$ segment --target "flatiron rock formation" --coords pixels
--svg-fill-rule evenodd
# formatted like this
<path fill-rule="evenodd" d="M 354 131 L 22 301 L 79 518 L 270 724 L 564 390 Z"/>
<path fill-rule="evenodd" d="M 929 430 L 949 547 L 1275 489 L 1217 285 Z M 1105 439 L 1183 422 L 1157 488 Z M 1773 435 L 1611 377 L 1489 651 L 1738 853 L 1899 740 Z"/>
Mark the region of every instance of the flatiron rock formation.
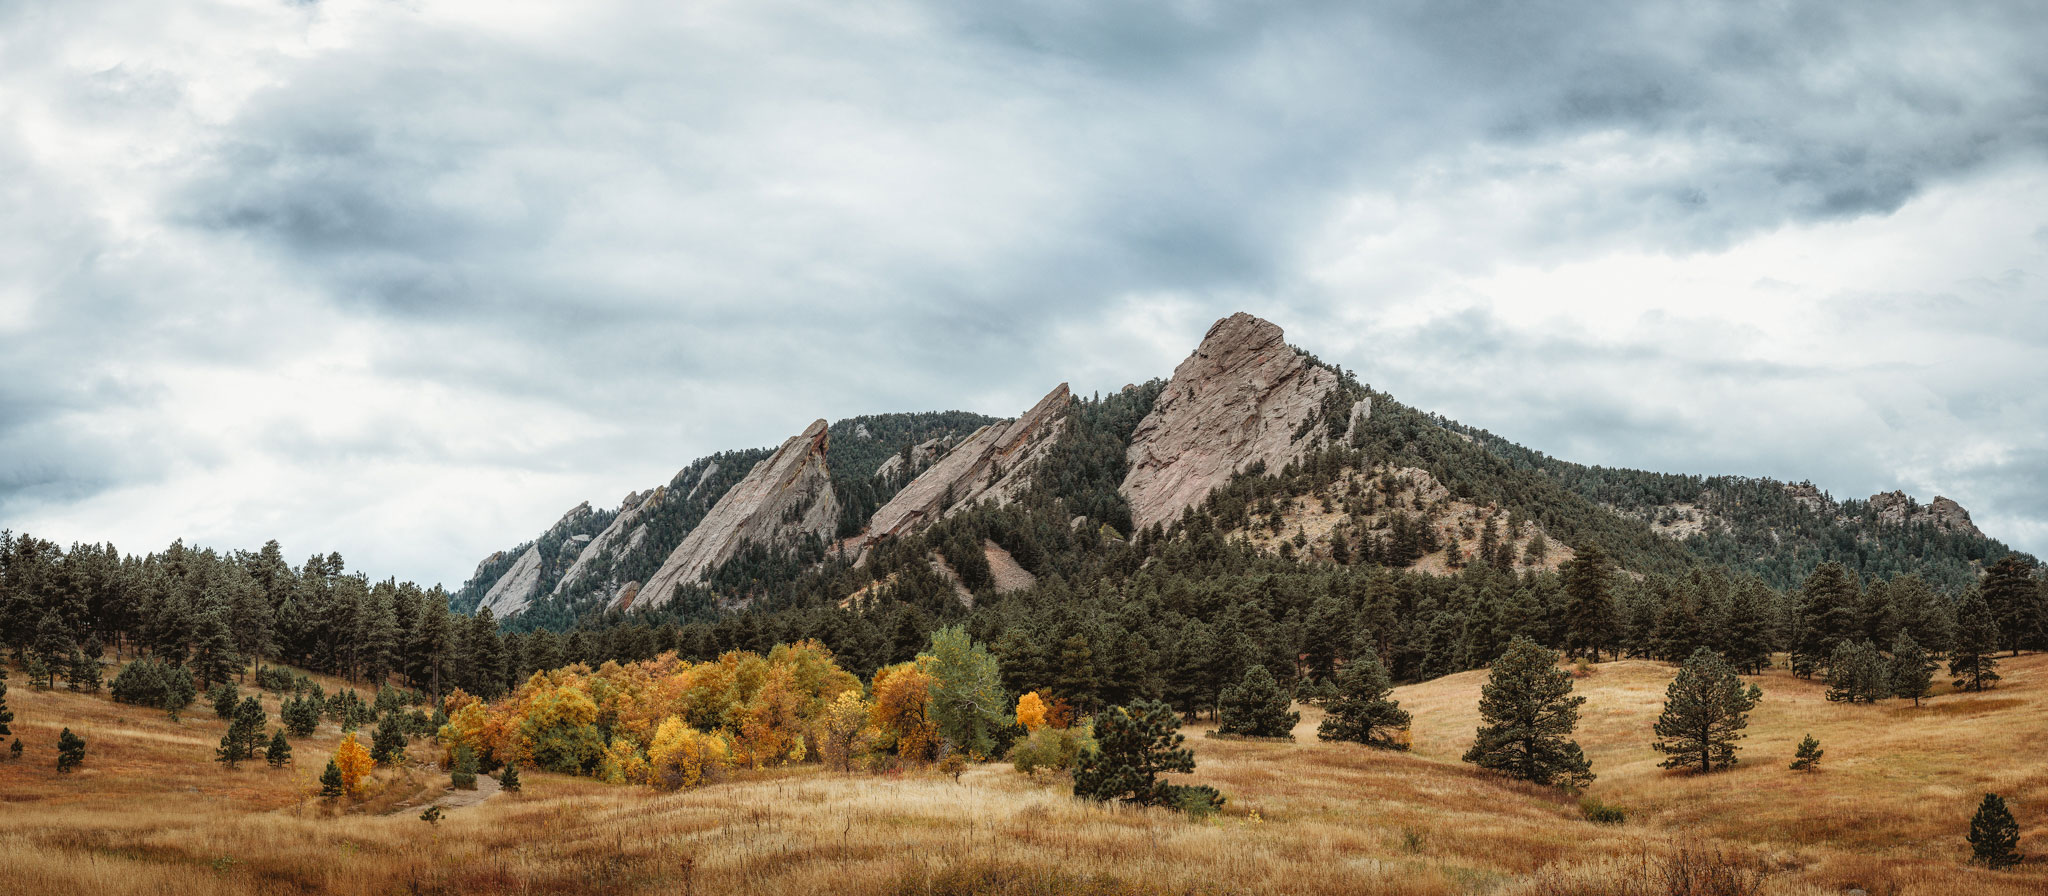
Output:
<path fill-rule="evenodd" d="M 1067 383 L 1061 383 L 1019 418 L 982 427 L 933 463 L 875 513 L 857 543 L 861 548 L 883 537 L 905 534 L 936 520 L 955 507 L 966 507 L 985 499 L 1003 503 L 1013 498 L 1026 487 L 1033 464 L 1055 443 L 1072 400 Z"/>
<path fill-rule="evenodd" d="M 1214 324 L 1193 354 L 1179 365 L 1149 414 L 1135 430 L 1128 451 L 1129 471 L 1120 489 L 1130 505 L 1135 527 L 1142 529 L 1157 523 L 1168 524 L 1234 475 L 1259 462 L 1276 472 L 1318 443 L 1324 428 L 1302 425 L 1320 410 L 1324 397 L 1340 384 L 1335 372 L 1315 364 L 1286 344 L 1281 327 L 1248 314 L 1237 313 Z"/>
<path fill-rule="evenodd" d="M 840 511 L 825 463 L 828 444 L 827 421 L 820 419 L 784 443 L 773 455 L 755 465 L 745 478 L 727 492 L 632 598 L 620 592 L 620 606 L 656 607 L 667 601 L 679 585 L 698 581 L 704 573 L 734 556 L 744 544 L 788 544 L 806 536 L 831 537 Z"/>
<path fill-rule="evenodd" d="M 541 544 L 549 539 L 545 536 L 533 543 L 496 582 L 484 596 L 478 607 L 491 610 L 496 617 L 501 619 L 526 608 L 539 593 L 544 559 L 541 552 Z M 590 505 L 585 502 L 572 509 L 549 530 L 550 534 L 573 528 L 591 513 Z"/>

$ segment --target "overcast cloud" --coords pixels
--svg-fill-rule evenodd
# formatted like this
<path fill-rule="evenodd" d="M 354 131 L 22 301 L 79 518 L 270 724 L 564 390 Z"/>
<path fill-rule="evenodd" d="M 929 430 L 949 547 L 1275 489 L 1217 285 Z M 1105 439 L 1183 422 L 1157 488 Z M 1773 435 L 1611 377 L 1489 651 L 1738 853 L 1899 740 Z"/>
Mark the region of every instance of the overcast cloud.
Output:
<path fill-rule="evenodd" d="M 1086 393 L 1168 374 L 1217 316 L 1248 309 L 1395 396 L 1571 460 L 1672 471 L 1808 478 L 1842 498 L 1897 488 L 1958 499 L 1995 538 L 2048 554 L 2048 127 L 2048 21 L 2035 4 L 1243 3 L 596 2 L 0 0 L 0 527 L 146 552 L 177 538 L 227 548 L 278 538 L 293 557 L 334 549 L 369 573 L 458 585 L 482 555 L 530 537 L 579 500 L 607 506 L 712 450 L 775 444 L 817 417 L 953 407 L 1012 416 L 1061 380 Z"/>

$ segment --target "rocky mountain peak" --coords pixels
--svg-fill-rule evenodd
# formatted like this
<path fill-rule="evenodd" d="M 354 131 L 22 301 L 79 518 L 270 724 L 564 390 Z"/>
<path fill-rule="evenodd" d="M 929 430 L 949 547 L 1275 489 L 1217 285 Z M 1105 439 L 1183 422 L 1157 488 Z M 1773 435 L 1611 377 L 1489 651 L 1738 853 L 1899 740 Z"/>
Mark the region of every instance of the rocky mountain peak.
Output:
<path fill-rule="evenodd" d="M 981 427 L 937 459 L 872 516 L 866 530 L 854 543 L 861 550 L 880 538 L 905 534 L 941 517 L 954 508 L 968 506 L 985 499 L 1005 502 L 1018 495 L 1028 483 L 1032 466 L 1055 442 L 1072 400 L 1068 384 L 1062 382 L 1018 418 Z"/>
<path fill-rule="evenodd" d="M 1216 322 L 1193 353 L 1178 366 L 1149 414 L 1135 430 L 1128 450 L 1129 472 L 1120 489 L 1130 504 L 1136 527 L 1171 522 L 1235 474 L 1257 463 L 1275 470 L 1300 457 L 1318 442 L 1322 428 L 1302 425 L 1320 410 L 1324 398 L 1340 384 L 1335 372 L 1315 364 L 1287 345 L 1281 327 L 1249 314 L 1237 313 Z"/>
<path fill-rule="evenodd" d="M 827 421 L 820 419 L 783 443 L 774 454 L 756 464 L 744 478 L 720 499 L 633 597 L 621 590 L 618 602 L 651 607 L 667 602 L 677 586 L 697 581 L 708 570 L 733 557 L 745 543 L 768 545 L 792 543 L 807 535 L 830 537 L 840 510 L 825 463 L 829 437 Z"/>

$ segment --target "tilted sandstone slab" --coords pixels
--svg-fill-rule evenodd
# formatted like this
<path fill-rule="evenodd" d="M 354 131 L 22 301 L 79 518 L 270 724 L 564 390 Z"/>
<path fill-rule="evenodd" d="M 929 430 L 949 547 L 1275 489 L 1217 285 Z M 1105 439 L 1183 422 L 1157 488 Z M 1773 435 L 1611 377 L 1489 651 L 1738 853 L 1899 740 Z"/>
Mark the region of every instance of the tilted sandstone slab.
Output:
<path fill-rule="evenodd" d="M 734 556 L 745 543 L 768 545 L 791 543 L 807 535 L 830 537 L 837 523 L 840 507 L 831 486 L 825 460 L 828 443 L 827 421 L 820 419 L 784 443 L 773 455 L 755 465 L 746 476 L 720 499 L 631 600 L 633 606 L 656 607 L 670 600 L 677 586 L 698 581 L 704 573 Z"/>
<path fill-rule="evenodd" d="M 543 559 L 540 546 L 549 536 L 573 526 L 591 513 L 590 505 L 585 502 L 570 510 L 526 550 L 506 573 L 499 578 L 485 595 L 478 606 L 482 609 L 490 609 L 497 618 L 501 619 L 526 609 L 538 595 L 543 569 Z"/>
<path fill-rule="evenodd" d="M 1259 462 L 1273 472 L 1300 458 L 1321 439 L 1326 427 L 1302 425 L 1321 410 L 1322 399 L 1339 385 L 1335 372 L 1316 365 L 1287 345 L 1279 326 L 1240 312 L 1215 323 L 1193 354 L 1179 365 L 1149 413 L 1135 430 L 1128 450 L 1129 472 L 1121 487 L 1138 528 L 1175 522 L 1184 509 L 1196 504 L 1237 473 Z"/>
<path fill-rule="evenodd" d="M 557 582 L 551 593 L 560 596 L 579 583 L 609 551 L 614 555 L 628 551 L 637 546 L 646 533 L 643 519 L 666 495 L 666 487 L 658 487 L 648 490 L 629 494 L 621 503 L 619 512 L 603 531 L 589 541 Z"/>
<path fill-rule="evenodd" d="M 1073 398 L 1063 382 L 1017 419 L 981 427 L 927 468 L 874 514 L 855 546 L 862 548 L 882 538 L 907 534 L 944 516 L 953 509 L 990 499 L 1002 504 L 1015 497 L 1027 486 L 1032 467 L 1057 440 Z"/>

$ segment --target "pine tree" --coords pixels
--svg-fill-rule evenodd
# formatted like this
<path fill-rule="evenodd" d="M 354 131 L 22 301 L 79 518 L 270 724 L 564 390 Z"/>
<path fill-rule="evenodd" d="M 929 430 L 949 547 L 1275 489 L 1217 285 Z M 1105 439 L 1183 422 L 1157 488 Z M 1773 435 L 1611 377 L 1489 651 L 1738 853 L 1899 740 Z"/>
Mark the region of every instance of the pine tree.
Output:
<path fill-rule="evenodd" d="M 1770 666 L 1773 646 L 1771 590 L 1762 582 L 1754 578 L 1747 578 L 1736 585 L 1733 590 L 1723 636 L 1728 660 L 1740 673 L 1755 674 Z"/>
<path fill-rule="evenodd" d="M 202 686 L 225 682 L 241 672 L 245 665 L 237 652 L 232 630 L 223 609 L 216 607 L 204 613 L 198 624 L 198 640 L 192 656 L 192 670 Z"/>
<path fill-rule="evenodd" d="M 1568 657 L 1588 656 L 1598 663 L 1600 648 L 1614 644 L 1616 633 L 1616 616 L 1611 587 L 1611 571 L 1605 554 L 1596 546 L 1586 545 L 1561 567 L 1560 576 L 1567 599 L 1565 610 L 1565 648 Z"/>
<path fill-rule="evenodd" d="M 321 786 L 320 795 L 331 800 L 342 796 L 345 791 L 343 775 L 336 761 L 331 758 L 319 779 Z"/>
<path fill-rule="evenodd" d="M 1074 772 L 1074 795 L 1099 801 L 1120 800 L 1127 803 L 1204 811 L 1220 808 L 1224 799 L 1210 787 L 1175 785 L 1158 779 L 1162 772 L 1192 772 L 1195 766 L 1192 751 L 1182 746 L 1185 738 L 1177 732 L 1178 718 L 1170 706 L 1163 703 L 1140 700 L 1128 706 L 1113 707 L 1095 716 L 1096 748 L 1083 754 Z"/>
<path fill-rule="evenodd" d="M 232 719 L 229 728 L 221 739 L 217 752 L 217 760 L 229 768 L 234 768 L 239 761 L 252 758 L 257 747 L 262 741 L 261 729 L 266 721 L 266 715 L 259 701 L 254 697 L 244 698 L 227 716 Z"/>
<path fill-rule="evenodd" d="M 1408 730 L 1412 718 L 1391 696 L 1392 688 L 1386 672 L 1376 657 L 1368 655 L 1346 665 L 1337 675 L 1338 695 L 1318 729 L 1318 739 L 1348 741 L 1392 749 L 1407 749 L 1405 739 L 1396 734 Z"/>
<path fill-rule="evenodd" d="M 394 711 L 380 718 L 372 736 L 370 757 L 379 765 L 390 765 L 404 760 L 407 743 L 405 719 Z"/>
<path fill-rule="evenodd" d="M 1252 664 L 1239 684 L 1223 691 L 1220 700 L 1220 733 L 1264 737 L 1291 737 L 1291 730 L 1299 720 L 1299 713 L 1290 710 L 1291 700 L 1264 665 Z"/>
<path fill-rule="evenodd" d="M 59 671 L 68 667 L 69 656 L 74 646 L 67 627 L 58 613 L 48 609 L 43 615 L 27 652 L 29 677 L 33 685 L 44 690 L 55 688 L 55 678 Z"/>
<path fill-rule="evenodd" d="M 294 696 L 285 700 L 281 707 L 281 716 L 283 723 L 294 737 L 307 737 L 314 733 L 321 721 L 322 713 L 319 699 L 311 696 Z"/>
<path fill-rule="evenodd" d="M 0 666 L 0 736 L 8 736 L 12 735 L 10 724 L 15 718 L 13 711 L 7 707 L 6 698 L 7 686 L 5 682 L 4 666 Z"/>
<path fill-rule="evenodd" d="M 274 733 L 265 751 L 265 758 L 268 764 L 274 768 L 283 766 L 290 763 L 292 752 L 283 728 L 277 728 Z"/>
<path fill-rule="evenodd" d="M 1817 771 L 1818 765 L 1824 752 L 1821 748 L 1819 742 L 1808 733 L 1796 749 L 1794 761 L 1790 765 L 1790 769 L 1809 772 Z"/>
<path fill-rule="evenodd" d="M 1869 641 L 1858 642 L 1843 640 L 1836 645 L 1830 658 L 1826 675 L 1827 689 L 1825 696 L 1830 701 L 1856 703 L 1874 703 L 1891 695 L 1894 689 L 1890 677 L 1890 665 Z"/>
<path fill-rule="evenodd" d="M 2039 583 L 2034 577 L 2034 565 L 2021 554 L 2008 554 L 1987 569 L 1978 589 L 2000 634 L 1998 646 L 2016 655 L 2031 638 L 2035 625 L 2040 597 Z"/>
<path fill-rule="evenodd" d="M 475 790 L 477 786 L 477 763 L 474 753 L 466 743 L 457 747 L 451 772 L 451 785 L 454 789 L 467 790 Z"/>
<path fill-rule="evenodd" d="M 1731 666 L 1718 654 L 1702 646 L 1692 653 L 1667 689 L 1665 708 L 1653 728 L 1659 739 L 1652 747 L 1668 755 L 1661 767 L 1670 768 L 1697 766 L 1702 774 L 1737 763 L 1735 742 L 1745 736 L 1740 733 L 1747 725 L 1747 714 L 1761 698 L 1761 691 L 1754 683 L 1745 687 Z"/>
<path fill-rule="evenodd" d="M 99 661 L 99 654 L 92 650 L 74 648 L 71 655 L 67 676 L 71 690 L 92 694 L 96 694 L 102 687 L 104 683 Z"/>
<path fill-rule="evenodd" d="M 207 697 L 217 718 L 224 720 L 230 719 L 241 699 L 238 688 L 233 681 L 221 681 L 208 690 Z"/>
<path fill-rule="evenodd" d="M 506 791 L 516 793 L 522 789 L 516 762 L 507 762 L 499 776 L 500 788 Z"/>
<path fill-rule="evenodd" d="M 1974 859 L 1994 869 L 2002 869 L 2021 862 L 2022 858 L 2016 851 L 2019 835 L 2018 826 L 2002 798 L 1995 794 L 1987 793 L 1971 821 L 1968 839 L 1972 847 Z"/>
<path fill-rule="evenodd" d="M 17 737 L 13 739 L 9 748 L 11 761 L 17 761 L 21 758 L 24 751 L 24 747 L 20 739 Z"/>
<path fill-rule="evenodd" d="M 1927 696 L 1931 688 L 1932 678 L 1936 665 L 1931 656 L 1905 631 L 1901 630 L 1892 643 L 1888 674 L 1891 685 L 1891 696 L 1912 699 L 1917 707 L 1921 699 Z"/>
<path fill-rule="evenodd" d="M 1856 615 L 1861 595 L 1857 579 L 1839 562 L 1827 562 L 1819 565 L 1801 585 L 1797 607 L 1797 637 L 1793 645 L 1793 670 L 1802 677 L 1811 677 L 1830 661 L 1836 646 L 1844 640 L 1857 637 L 1860 628 Z"/>
<path fill-rule="evenodd" d="M 1539 784 L 1585 785 L 1595 777 L 1579 746 L 1570 738 L 1585 698 L 1571 695 L 1571 675 L 1556 666 L 1556 654 L 1519 635 L 1494 663 L 1481 693 L 1480 708 L 1483 724 L 1463 760 Z"/>
<path fill-rule="evenodd" d="M 1994 655 L 2000 642 L 1997 625 L 1983 596 L 1979 591 L 1970 591 L 1956 610 L 1957 625 L 1948 670 L 1951 675 L 1957 676 L 1954 686 L 1973 692 L 1993 687 L 2000 677 L 1995 671 L 1997 663 Z"/>
<path fill-rule="evenodd" d="M 83 761 L 86 750 L 86 742 L 67 727 L 61 732 L 58 742 L 56 768 L 61 773 L 68 773 Z"/>

